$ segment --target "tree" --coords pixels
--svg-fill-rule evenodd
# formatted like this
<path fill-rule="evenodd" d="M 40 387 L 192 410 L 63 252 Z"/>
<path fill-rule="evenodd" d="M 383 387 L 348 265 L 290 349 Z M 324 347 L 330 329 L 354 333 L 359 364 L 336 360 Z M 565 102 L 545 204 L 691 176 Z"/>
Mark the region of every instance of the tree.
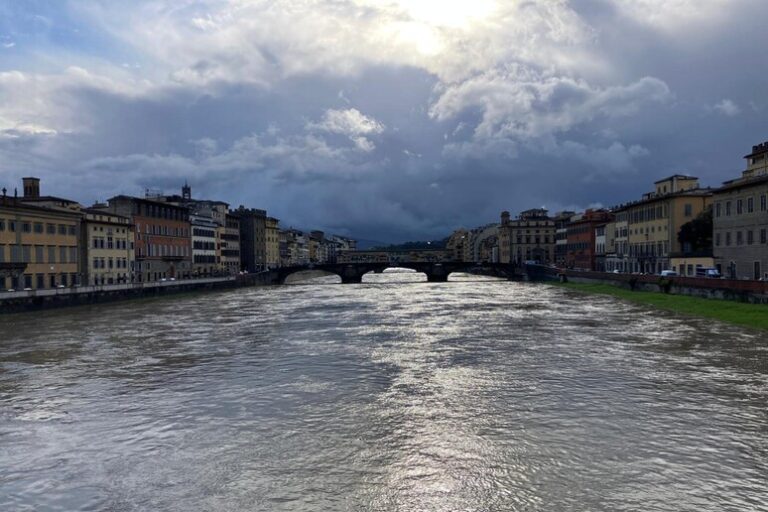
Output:
<path fill-rule="evenodd" d="M 708 208 L 692 220 L 682 226 L 678 234 L 678 239 L 684 253 L 691 253 L 706 252 L 711 253 L 713 245 L 712 243 L 713 235 L 713 220 L 712 209 Z"/>

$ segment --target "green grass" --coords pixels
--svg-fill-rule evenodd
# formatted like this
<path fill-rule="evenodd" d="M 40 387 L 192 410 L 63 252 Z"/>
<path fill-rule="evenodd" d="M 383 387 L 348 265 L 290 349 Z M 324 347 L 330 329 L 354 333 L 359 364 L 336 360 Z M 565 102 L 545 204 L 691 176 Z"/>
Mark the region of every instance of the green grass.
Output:
<path fill-rule="evenodd" d="M 659 293 L 655 292 L 635 291 L 604 284 L 558 283 L 551 283 L 557 286 L 587 293 L 608 295 L 636 303 L 655 307 L 665 310 L 688 315 L 709 318 L 728 323 L 764 330 L 768 330 L 768 306 L 730 301 Z"/>

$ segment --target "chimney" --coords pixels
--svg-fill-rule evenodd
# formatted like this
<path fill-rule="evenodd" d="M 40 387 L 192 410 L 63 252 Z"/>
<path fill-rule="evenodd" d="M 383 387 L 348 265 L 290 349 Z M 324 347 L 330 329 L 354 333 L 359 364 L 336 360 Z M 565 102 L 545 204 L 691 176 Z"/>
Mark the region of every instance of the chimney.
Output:
<path fill-rule="evenodd" d="M 40 198 L 40 179 L 35 177 L 22 177 L 23 185 L 23 198 L 27 199 Z"/>

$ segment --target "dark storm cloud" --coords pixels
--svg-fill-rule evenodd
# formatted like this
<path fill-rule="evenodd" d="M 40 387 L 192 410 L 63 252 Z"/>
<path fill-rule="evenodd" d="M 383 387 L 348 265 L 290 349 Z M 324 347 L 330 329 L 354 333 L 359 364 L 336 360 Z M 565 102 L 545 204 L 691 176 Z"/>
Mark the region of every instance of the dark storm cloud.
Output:
<path fill-rule="evenodd" d="M 133 12 L 92 6 L 67 13 L 43 12 L 58 34 L 67 33 L 65 23 L 78 23 L 80 36 L 67 41 L 59 55 L 50 37 L 31 37 L 30 12 L 8 14 L 22 19 L 0 51 L 0 183 L 12 189 L 23 175 L 40 175 L 45 192 L 69 196 L 87 203 L 119 193 L 140 194 L 147 188 L 175 191 L 188 179 L 195 194 L 267 209 L 286 225 L 316 227 L 369 239 L 390 240 L 440 237 L 459 226 L 470 227 L 496 221 L 500 211 L 545 206 L 552 210 L 614 204 L 637 197 L 662 176 L 679 172 L 699 175 L 705 185 L 715 185 L 740 171 L 740 156 L 765 137 L 768 79 L 759 64 L 768 39 L 753 11 L 760 2 L 704 2 L 644 0 L 632 5 L 611 0 L 495 3 L 495 26 L 479 21 L 456 27 L 471 12 L 465 3 L 444 3 L 458 16 L 432 20 L 403 1 L 384 6 L 364 0 L 315 6 L 313 18 L 295 17 L 312 3 L 292 2 L 293 12 L 258 2 L 225 8 L 222 3 L 199 2 L 193 11 L 165 9 L 161 2 L 141 3 Z M 86 44 L 109 37 L 115 61 Z M 12 37 L 30 44 L 9 46 Z"/>

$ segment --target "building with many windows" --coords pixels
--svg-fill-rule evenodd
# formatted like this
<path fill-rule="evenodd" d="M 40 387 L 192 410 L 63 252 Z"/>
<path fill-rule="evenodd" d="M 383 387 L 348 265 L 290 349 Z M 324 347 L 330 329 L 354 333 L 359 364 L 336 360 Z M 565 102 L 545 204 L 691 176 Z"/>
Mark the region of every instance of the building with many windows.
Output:
<path fill-rule="evenodd" d="M 698 178 L 679 175 L 675 175 L 655 182 L 655 192 L 649 192 L 639 201 L 625 205 L 617 209 L 617 213 L 626 214 L 628 252 L 620 263 L 627 272 L 658 273 L 666 269 L 671 269 L 671 256 L 683 252 L 678 236 L 681 227 L 695 218 L 710 206 L 712 198 L 712 189 L 699 188 Z"/>
<path fill-rule="evenodd" d="M 128 283 L 133 281 L 135 268 L 134 247 L 134 232 L 130 217 L 114 214 L 103 209 L 105 205 L 95 205 L 94 208 L 84 209 L 81 230 L 81 262 L 82 284 L 95 285 Z"/>
<path fill-rule="evenodd" d="M 596 252 L 596 227 L 609 223 L 612 219 L 611 213 L 603 209 L 598 210 L 588 209 L 583 213 L 572 216 L 567 228 L 567 249 L 565 261 L 565 267 L 580 270 L 595 270 L 597 261 Z"/>
<path fill-rule="evenodd" d="M 220 255 L 218 232 L 218 225 L 210 215 L 190 214 L 190 219 L 192 251 L 192 277 L 210 277 L 219 273 Z"/>
<path fill-rule="evenodd" d="M 220 265 L 222 272 L 228 275 L 234 275 L 241 271 L 240 252 L 240 223 L 238 218 L 228 213 L 225 218 L 225 226 L 223 232 L 220 236 L 221 244 L 221 256 Z"/>
<path fill-rule="evenodd" d="M 522 211 L 515 220 L 508 221 L 506 225 L 502 224 L 501 229 L 508 230 L 510 263 L 521 265 L 527 262 L 535 262 L 541 264 L 547 264 L 554 263 L 555 233 L 555 225 L 553 219 L 549 217 L 547 209 L 539 208 Z"/>
<path fill-rule="evenodd" d="M 130 218 L 134 226 L 135 274 L 135 282 L 147 282 L 173 278 L 190 278 L 192 271 L 191 230 L 188 208 L 157 200 L 120 195 L 109 199 L 103 210 Z"/>
<path fill-rule="evenodd" d="M 241 263 L 242 268 L 249 272 L 256 272 L 264 269 L 266 265 L 266 210 L 247 208 L 241 205 L 237 210 L 232 210 L 230 214 L 238 218 L 240 226 L 240 241 Z"/>
<path fill-rule="evenodd" d="M 35 203 L 39 196 L 39 181 L 35 178 L 24 178 L 25 197 L 7 197 L 7 190 L 3 189 L 0 199 L 0 289 L 43 289 L 80 284 L 79 267 L 79 234 L 82 214 L 77 209 L 71 208 L 42 206 Z M 36 185 L 28 188 L 30 180 Z"/>
<path fill-rule="evenodd" d="M 716 265 L 726 277 L 741 279 L 768 279 L 768 141 L 752 147 L 752 152 L 744 157 L 747 161 L 747 168 L 739 178 L 725 182 L 721 188 L 715 190 L 713 194 L 713 251 Z"/>
<path fill-rule="evenodd" d="M 265 250 L 266 264 L 267 268 L 276 268 L 280 266 L 280 245 L 279 220 L 272 217 L 267 217 L 265 221 Z"/>

